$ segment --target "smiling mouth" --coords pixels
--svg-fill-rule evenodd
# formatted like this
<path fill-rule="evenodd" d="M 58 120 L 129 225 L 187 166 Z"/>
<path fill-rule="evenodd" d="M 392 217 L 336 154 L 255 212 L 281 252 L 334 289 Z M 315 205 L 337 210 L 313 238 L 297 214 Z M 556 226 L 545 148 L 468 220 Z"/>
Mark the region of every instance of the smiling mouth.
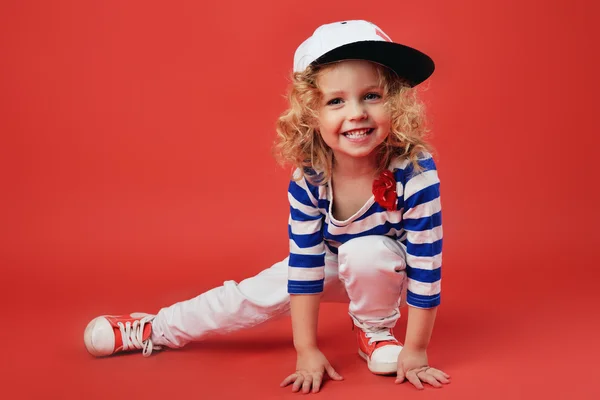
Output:
<path fill-rule="evenodd" d="M 367 136 L 373 132 L 375 128 L 364 128 L 366 129 L 361 129 L 353 130 L 346 132 L 343 133 L 343 137 L 344 136 L 351 139 L 359 139 Z"/>

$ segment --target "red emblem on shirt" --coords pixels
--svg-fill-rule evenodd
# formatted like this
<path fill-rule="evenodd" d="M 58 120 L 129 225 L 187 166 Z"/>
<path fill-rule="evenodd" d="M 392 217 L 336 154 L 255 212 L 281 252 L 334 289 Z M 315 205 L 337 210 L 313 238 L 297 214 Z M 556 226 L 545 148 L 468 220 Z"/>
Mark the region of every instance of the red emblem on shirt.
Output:
<path fill-rule="evenodd" d="M 380 174 L 379 178 L 374 180 L 372 189 L 376 202 L 388 211 L 392 211 L 396 210 L 397 199 L 396 182 L 393 172 L 385 170 Z"/>

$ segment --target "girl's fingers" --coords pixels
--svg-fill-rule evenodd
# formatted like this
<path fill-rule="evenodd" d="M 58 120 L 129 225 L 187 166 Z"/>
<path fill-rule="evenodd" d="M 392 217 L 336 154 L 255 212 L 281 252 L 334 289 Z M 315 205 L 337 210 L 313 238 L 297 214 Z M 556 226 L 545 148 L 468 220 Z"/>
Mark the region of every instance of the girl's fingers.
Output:
<path fill-rule="evenodd" d="M 422 381 L 427 383 L 436 388 L 440 388 L 442 386 L 432 374 L 428 373 L 428 371 L 422 371 L 418 373 L 417 372 L 417 377 Z"/>
<path fill-rule="evenodd" d="M 316 373 L 314 377 L 312 387 L 314 388 L 312 389 L 313 393 L 315 393 L 319 392 L 321 384 L 322 384 L 323 375 L 319 373 Z"/>
<path fill-rule="evenodd" d="M 418 389 L 424 389 L 423 385 L 422 384 L 417 376 L 417 373 L 414 371 L 408 371 L 405 376 L 406 376 L 406 379 Z"/>
<path fill-rule="evenodd" d="M 281 382 L 280 386 L 283 387 L 287 386 L 291 383 L 296 379 L 297 375 L 295 374 L 296 373 L 292 374 L 287 377 Z"/>
<path fill-rule="evenodd" d="M 325 369 L 329 377 L 334 380 L 343 380 L 343 377 L 338 373 L 335 370 L 331 365 L 327 365 Z"/>
<path fill-rule="evenodd" d="M 292 387 L 292 391 L 294 392 L 298 392 L 302 386 L 304 379 L 303 375 L 297 374 L 297 377 Z"/>
<path fill-rule="evenodd" d="M 440 375 L 446 378 L 447 379 L 451 379 L 450 375 L 449 375 L 442 371 L 438 369 L 434 368 L 430 368 L 428 372 L 432 372 L 432 371 L 436 373 L 435 375 L 437 376 Z"/>
<path fill-rule="evenodd" d="M 450 383 L 449 376 L 441 371 L 434 368 L 430 368 L 427 372 L 434 376 L 438 381 L 444 384 Z"/>
<path fill-rule="evenodd" d="M 307 375 L 304 380 L 304 381 L 302 385 L 302 392 L 305 393 L 305 394 L 310 392 L 311 391 L 312 381 L 312 377 L 311 375 Z"/>
<path fill-rule="evenodd" d="M 402 368 L 399 368 L 397 372 L 397 377 L 395 381 L 395 383 L 399 384 L 405 381 L 405 376 L 404 372 Z"/>
<path fill-rule="evenodd" d="M 323 382 L 324 375 L 323 372 L 319 373 L 318 372 L 311 374 L 307 373 L 306 375 L 300 372 L 292 373 L 280 383 L 281 388 L 287 386 L 293 383 L 292 389 L 293 393 L 302 390 L 303 393 L 308 393 L 312 390 L 313 393 L 318 393 Z M 341 380 L 344 378 L 339 374 L 330 365 L 325 368 L 328 375 L 334 380 Z"/>

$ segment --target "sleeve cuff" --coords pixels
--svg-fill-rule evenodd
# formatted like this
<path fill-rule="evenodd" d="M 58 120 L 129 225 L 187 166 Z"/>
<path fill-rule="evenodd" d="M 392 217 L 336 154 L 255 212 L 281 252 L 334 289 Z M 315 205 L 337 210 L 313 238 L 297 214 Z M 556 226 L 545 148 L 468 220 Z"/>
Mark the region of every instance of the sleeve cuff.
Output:
<path fill-rule="evenodd" d="M 318 294 L 323 292 L 324 286 L 324 279 L 313 281 L 306 281 L 288 280 L 288 294 Z"/>
<path fill-rule="evenodd" d="M 406 301 L 408 305 L 418 308 L 427 309 L 433 308 L 439 306 L 441 302 L 441 294 L 439 294 L 428 296 L 424 295 L 420 295 L 407 291 L 407 297 Z"/>

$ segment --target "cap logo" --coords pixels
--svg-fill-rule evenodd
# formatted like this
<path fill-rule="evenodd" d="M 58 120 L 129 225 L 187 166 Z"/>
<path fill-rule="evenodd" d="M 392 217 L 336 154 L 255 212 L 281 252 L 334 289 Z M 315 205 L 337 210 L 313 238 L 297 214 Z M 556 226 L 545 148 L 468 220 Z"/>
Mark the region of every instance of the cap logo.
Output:
<path fill-rule="evenodd" d="M 385 41 L 390 42 L 391 42 L 391 39 L 384 33 L 379 29 L 376 29 L 376 35 L 384 39 Z"/>

